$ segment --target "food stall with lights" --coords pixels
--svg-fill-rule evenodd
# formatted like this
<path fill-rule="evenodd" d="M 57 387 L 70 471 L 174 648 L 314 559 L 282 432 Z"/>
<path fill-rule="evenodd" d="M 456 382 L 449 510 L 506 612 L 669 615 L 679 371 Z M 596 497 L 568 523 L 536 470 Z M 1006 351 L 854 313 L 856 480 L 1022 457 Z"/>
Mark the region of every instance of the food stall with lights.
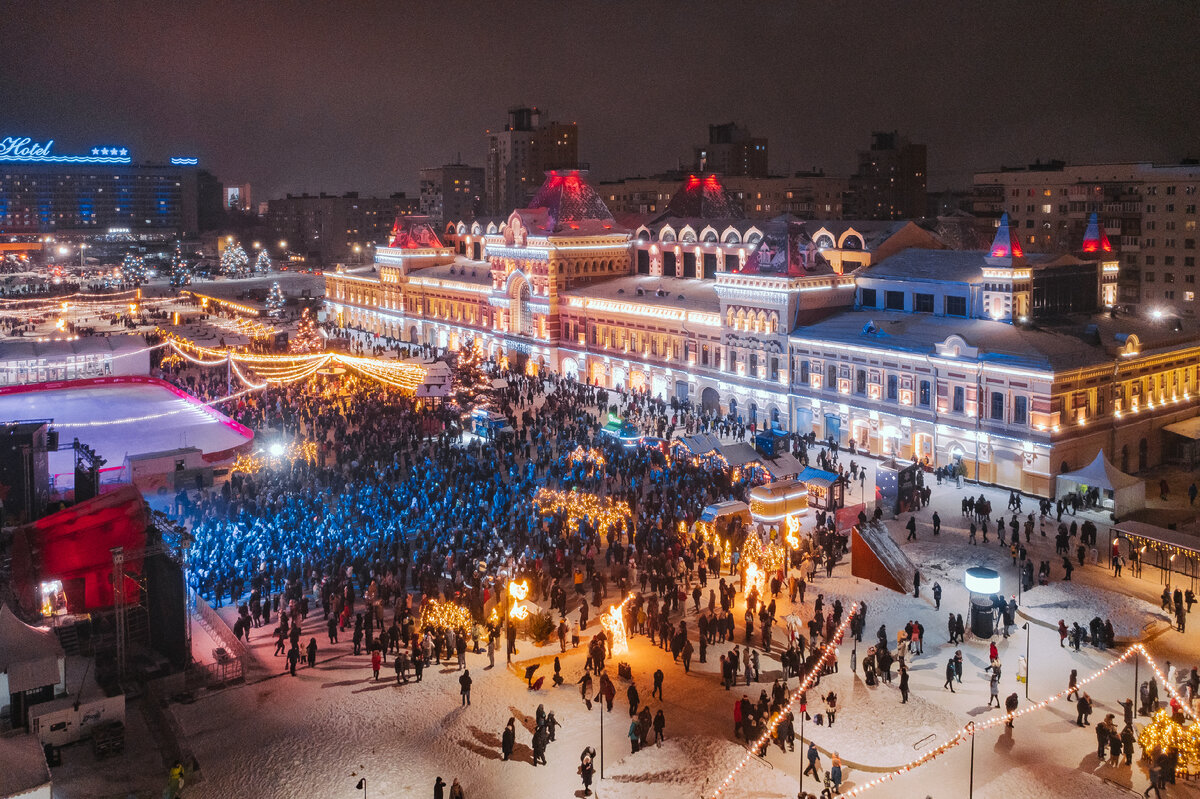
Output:
<path fill-rule="evenodd" d="M 1191 535 L 1145 523 L 1126 521 L 1111 527 L 1109 533 L 1109 553 L 1113 552 L 1113 542 L 1124 542 L 1124 554 L 1129 562 L 1135 552 L 1143 568 L 1150 567 L 1159 569 L 1161 583 L 1173 587 L 1182 579 L 1187 578 L 1191 589 L 1195 590 L 1197 577 L 1200 573 L 1200 540 Z"/>
<path fill-rule="evenodd" d="M 832 510 L 844 506 L 844 484 L 839 480 L 839 476 L 835 473 L 808 466 L 799 473 L 797 480 L 805 485 L 807 493 L 807 506 L 820 510 Z"/>
<path fill-rule="evenodd" d="M 798 517 L 807 513 L 808 503 L 808 489 L 805 483 L 797 479 L 792 479 L 768 483 L 754 487 L 749 493 L 751 518 L 754 523 L 780 526 L 788 517 Z"/>

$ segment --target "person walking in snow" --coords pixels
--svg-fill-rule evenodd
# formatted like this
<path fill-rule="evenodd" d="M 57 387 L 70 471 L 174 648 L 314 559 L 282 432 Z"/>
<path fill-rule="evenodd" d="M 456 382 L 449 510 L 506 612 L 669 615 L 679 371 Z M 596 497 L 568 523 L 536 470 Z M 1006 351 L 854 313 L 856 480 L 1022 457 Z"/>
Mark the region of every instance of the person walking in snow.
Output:
<path fill-rule="evenodd" d="M 502 761 L 507 761 L 511 758 L 515 744 L 515 718 L 511 716 L 502 734 Z"/>
<path fill-rule="evenodd" d="M 469 670 L 465 670 L 463 674 L 459 677 L 462 706 L 469 706 L 471 703 L 471 692 L 472 678 L 470 677 Z"/>
<path fill-rule="evenodd" d="M 955 692 L 954 688 L 955 676 L 955 663 L 954 658 L 949 658 L 945 669 L 946 679 L 943 688 L 949 688 L 953 694 Z"/>

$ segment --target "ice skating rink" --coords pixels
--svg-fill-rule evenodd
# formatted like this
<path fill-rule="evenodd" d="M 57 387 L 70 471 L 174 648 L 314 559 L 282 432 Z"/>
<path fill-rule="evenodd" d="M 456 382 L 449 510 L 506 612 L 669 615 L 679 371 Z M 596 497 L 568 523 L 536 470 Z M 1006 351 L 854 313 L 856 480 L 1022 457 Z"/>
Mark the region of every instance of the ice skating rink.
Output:
<path fill-rule="evenodd" d="M 114 384 L 21 393 L 0 396 L 0 421 L 35 419 L 53 419 L 55 428 L 60 431 L 60 451 L 49 454 L 50 474 L 73 474 L 74 456 L 69 444 L 75 438 L 91 446 L 107 461 L 104 468 L 120 467 L 126 455 L 162 451 L 193 445 L 205 453 L 219 452 L 242 444 L 248 439 L 197 406 L 181 398 L 163 386 L 151 384 Z"/>

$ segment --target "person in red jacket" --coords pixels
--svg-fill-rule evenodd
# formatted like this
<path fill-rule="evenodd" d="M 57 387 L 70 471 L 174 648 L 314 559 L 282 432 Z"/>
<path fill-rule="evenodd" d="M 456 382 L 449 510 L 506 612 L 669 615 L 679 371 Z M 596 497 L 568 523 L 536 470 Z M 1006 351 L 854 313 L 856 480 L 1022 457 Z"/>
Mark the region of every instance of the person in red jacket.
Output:
<path fill-rule="evenodd" d="M 382 662 L 382 656 L 379 649 L 372 650 L 371 663 L 374 679 L 374 680 L 378 681 Z"/>

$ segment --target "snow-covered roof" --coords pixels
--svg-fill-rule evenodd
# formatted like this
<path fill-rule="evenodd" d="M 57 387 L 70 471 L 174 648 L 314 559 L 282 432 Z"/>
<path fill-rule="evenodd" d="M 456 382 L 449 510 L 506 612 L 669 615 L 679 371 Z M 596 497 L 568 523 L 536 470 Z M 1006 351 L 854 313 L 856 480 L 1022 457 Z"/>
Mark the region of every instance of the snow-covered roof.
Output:
<path fill-rule="evenodd" d="M 545 233 L 594 232 L 613 229 L 615 220 L 601 197 L 587 181 L 587 170 L 572 169 L 548 170 L 545 182 L 535 195 L 527 208 L 518 212 L 529 230 L 536 235 Z"/>
<path fill-rule="evenodd" d="M 0 770 L 0 799 L 23 796 L 51 783 L 51 775 L 40 740 L 32 735 L 18 735 L 10 737 L 0 737 L 0 762 L 3 766 Z"/>
<path fill-rule="evenodd" d="M 58 662 L 64 655 L 61 645 L 53 632 L 25 625 L 6 605 L 0 605 L 0 671 L 9 674 L 9 691 L 15 693 L 57 684 L 60 678 Z"/>
<path fill-rule="evenodd" d="M 572 296 L 588 299 L 598 299 L 634 302 L 648 306 L 677 308 L 689 310 L 720 312 L 720 301 L 715 289 L 715 282 L 711 280 L 676 278 L 637 275 L 621 277 L 581 286 L 562 292 L 566 296 Z M 642 294 L 638 295 L 638 289 L 642 290 Z"/>
<path fill-rule="evenodd" d="M 413 270 L 410 277 L 417 278 L 429 278 L 462 283 L 474 286 L 490 286 L 492 282 L 491 271 L 487 265 L 460 257 L 451 263 L 434 265 Z"/>
<path fill-rule="evenodd" d="M 0 340 L 0 361 L 8 361 L 38 358 L 63 357 L 69 355 L 104 354 L 121 354 L 146 348 L 145 338 L 133 335 L 83 337 L 71 340 L 60 340 L 39 342 L 16 339 Z"/>
<path fill-rule="evenodd" d="M 1185 322 L 1179 332 L 1166 323 L 1122 315 L 1114 318 L 1107 314 L 1069 316 L 1043 322 L 1034 327 L 1018 326 L 991 320 L 940 316 L 874 309 L 867 311 L 844 311 L 793 331 L 795 344 L 816 347 L 824 340 L 864 347 L 932 355 L 951 335 L 959 335 L 968 346 L 979 350 L 978 358 L 985 363 L 1049 370 L 1112 362 L 1129 334 L 1136 334 L 1143 353 L 1157 348 L 1200 341 L 1200 332 L 1195 323 Z"/>

